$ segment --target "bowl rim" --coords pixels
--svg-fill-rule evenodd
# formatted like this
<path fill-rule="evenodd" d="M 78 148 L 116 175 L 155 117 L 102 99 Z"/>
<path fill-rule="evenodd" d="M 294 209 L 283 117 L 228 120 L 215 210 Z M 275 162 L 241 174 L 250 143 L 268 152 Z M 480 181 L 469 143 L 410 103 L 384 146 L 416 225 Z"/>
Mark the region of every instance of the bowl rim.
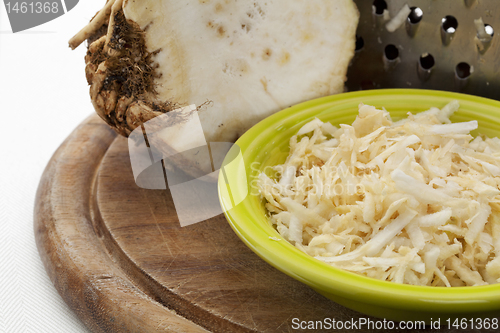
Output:
<path fill-rule="evenodd" d="M 251 210 L 253 196 L 249 195 L 239 204 L 233 208 L 226 206 L 223 194 L 219 189 L 219 198 L 224 213 L 229 223 L 237 235 L 249 248 L 274 267 L 319 291 L 348 298 L 363 298 L 364 303 L 377 305 L 381 299 L 392 302 L 393 307 L 420 309 L 424 306 L 429 310 L 444 309 L 460 312 L 474 304 L 478 312 L 500 306 L 500 283 L 482 286 L 446 287 L 417 286 L 384 281 L 355 274 L 326 264 L 302 252 L 286 241 L 271 227 L 274 232 L 257 227 L 251 221 L 255 218 L 264 218 Z M 429 98 L 440 101 L 458 100 L 461 105 L 488 107 L 500 110 L 500 102 L 481 97 L 452 92 L 418 89 L 379 89 L 344 93 L 320 98 L 295 105 L 280 111 L 262 120 L 245 133 L 236 141 L 236 145 L 240 148 L 244 159 L 248 152 L 256 148 L 259 142 L 270 137 L 278 124 L 284 124 L 306 113 L 314 113 L 334 105 L 361 98 L 382 101 L 390 96 L 410 100 L 418 98 Z M 282 253 L 293 254 L 293 261 L 282 258 Z M 498 117 L 485 117 L 500 121 L 500 111 Z M 230 177 L 242 177 L 234 174 Z M 247 178 L 252 177 L 247 173 Z M 222 184 L 219 180 L 219 188 Z"/>

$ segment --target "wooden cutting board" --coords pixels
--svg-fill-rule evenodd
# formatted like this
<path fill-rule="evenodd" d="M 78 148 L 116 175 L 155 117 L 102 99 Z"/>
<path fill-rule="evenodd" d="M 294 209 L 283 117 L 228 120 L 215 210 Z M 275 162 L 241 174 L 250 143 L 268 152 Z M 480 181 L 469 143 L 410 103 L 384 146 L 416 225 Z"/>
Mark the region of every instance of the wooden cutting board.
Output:
<path fill-rule="evenodd" d="M 186 227 L 180 227 L 169 190 L 143 190 L 134 183 L 128 152 L 127 139 L 118 136 L 96 116 L 91 116 L 70 135 L 53 156 L 42 177 L 37 194 L 34 216 L 37 246 L 46 269 L 55 287 L 68 305 L 93 332 L 289 332 L 296 328 L 296 318 L 302 321 L 322 321 L 325 317 L 348 322 L 366 316 L 345 308 L 325 298 L 304 285 L 273 268 L 248 249 L 233 232 L 223 215 Z"/>

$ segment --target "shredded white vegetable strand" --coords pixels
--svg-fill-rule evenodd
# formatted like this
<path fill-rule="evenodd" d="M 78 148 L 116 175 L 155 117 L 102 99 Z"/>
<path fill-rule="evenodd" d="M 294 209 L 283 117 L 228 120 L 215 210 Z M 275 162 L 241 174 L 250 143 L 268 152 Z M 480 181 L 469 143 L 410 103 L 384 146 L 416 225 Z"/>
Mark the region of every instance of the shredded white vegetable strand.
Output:
<path fill-rule="evenodd" d="M 366 276 L 399 283 L 433 286 L 469 286 L 500 282 L 500 139 L 478 136 L 473 139 L 469 132 L 479 127 L 476 121 L 452 124 L 449 118 L 459 107 L 458 101 L 453 101 L 441 109 L 436 108 L 393 122 L 388 112 L 360 103 L 358 116 L 352 125 L 342 125 L 338 128 L 317 118 L 306 124 L 290 140 L 290 153 L 285 163 L 274 167 L 278 177 L 271 178 L 263 172 L 259 176 L 259 190 L 265 200 L 271 220 L 282 237 L 304 252 L 330 265 Z"/>

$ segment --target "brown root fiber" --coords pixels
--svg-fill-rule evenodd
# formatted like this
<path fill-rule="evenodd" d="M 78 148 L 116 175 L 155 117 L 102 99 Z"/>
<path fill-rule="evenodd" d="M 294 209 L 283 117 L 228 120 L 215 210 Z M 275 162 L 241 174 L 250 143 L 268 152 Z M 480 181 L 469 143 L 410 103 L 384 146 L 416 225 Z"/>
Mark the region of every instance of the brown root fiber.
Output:
<path fill-rule="evenodd" d="M 92 101 L 97 113 L 104 120 L 120 134 L 127 136 L 137 127 L 146 121 L 166 112 L 173 110 L 178 106 L 173 103 L 156 100 L 157 93 L 154 80 L 161 75 L 156 69 L 153 57 L 159 51 L 149 52 L 146 47 L 144 33 L 136 23 L 126 19 L 121 9 L 112 13 L 113 19 L 111 36 L 107 35 L 107 25 L 103 25 L 90 36 L 88 40 L 89 45 L 86 57 L 86 75 L 90 88 Z"/>
<path fill-rule="evenodd" d="M 109 73 L 104 83 L 104 89 L 115 82 L 119 82 L 121 89 L 121 95 L 129 96 L 142 96 L 146 91 L 156 93 L 153 81 L 155 74 L 152 68 L 153 62 L 151 59 L 152 54 L 147 51 L 145 45 L 143 31 L 133 22 L 127 22 L 122 12 L 118 12 L 115 16 L 115 24 L 113 28 L 113 33 L 108 45 L 111 54 L 106 63 Z"/>

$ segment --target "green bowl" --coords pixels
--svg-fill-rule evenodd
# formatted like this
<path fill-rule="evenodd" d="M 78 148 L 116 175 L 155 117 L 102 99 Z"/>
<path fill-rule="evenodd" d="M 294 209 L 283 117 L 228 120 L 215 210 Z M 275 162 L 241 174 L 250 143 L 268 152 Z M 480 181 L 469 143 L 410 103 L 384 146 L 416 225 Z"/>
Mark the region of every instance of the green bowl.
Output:
<path fill-rule="evenodd" d="M 407 112 L 415 113 L 427 110 L 431 107 L 442 107 L 455 98 L 460 102 L 460 110 L 450 119 L 454 122 L 477 120 L 480 127 L 474 132 L 492 136 L 500 136 L 500 102 L 484 98 L 449 92 L 409 89 L 385 89 L 346 93 L 313 100 L 283 110 L 263 120 L 246 132 L 235 144 L 241 149 L 240 159 L 224 168 L 224 177 L 219 177 L 219 198 L 226 217 L 235 232 L 247 246 L 268 263 L 297 280 L 306 284 L 324 296 L 342 305 L 365 314 L 397 321 L 410 320 L 425 320 L 428 324 L 431 320 L 454 318 L 498 317 L 500 313 L 500 284 L 469 287 L 433 287 L 398 284 L 365 277 L 330 266 L 305 254 L 283 239 L 273 227 L 266 215 L 263 199 L 259 195 L 255 185 L 258 174 L 262 171 L 269 171 L 269 166 L 284 163 L 289 151 L 289 139 L 306 123 L 315 117 L 335 124 L 352 124 L 357 114 L 359 102 L 388 110 L 393 119 L 404 118 Z"/>

